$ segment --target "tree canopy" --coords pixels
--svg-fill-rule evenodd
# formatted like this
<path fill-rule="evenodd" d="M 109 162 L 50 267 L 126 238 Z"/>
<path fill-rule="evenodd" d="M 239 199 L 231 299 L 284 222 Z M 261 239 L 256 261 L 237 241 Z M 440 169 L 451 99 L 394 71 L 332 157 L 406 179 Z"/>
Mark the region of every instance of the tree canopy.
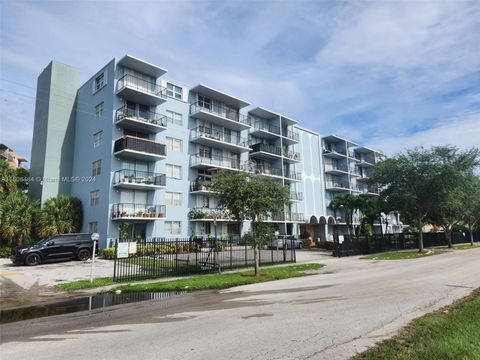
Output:
<path fill-rule="evenodd" d="M 479 150 L 475 148 L 463 151 L 451 146 L 440 146 L 427 149 L 421 147 L 408 150 L 406 152 L 384 160 L 375 165 L 374 172 L 371 180 L 382 188 L 382 195 L 386 200 L 390 207 L 399 211 L 409 219 L 414 220 L 419 229 L 419 250 L 423 252 L 423 236 L 422 227 L 426 222 L 430 222 L 434 219 L 447 218 L 446 207 L 441 204 L 452 203 L 455 195 L 465 178 L 473 174 L 475 167 L 479 165 Z"/>

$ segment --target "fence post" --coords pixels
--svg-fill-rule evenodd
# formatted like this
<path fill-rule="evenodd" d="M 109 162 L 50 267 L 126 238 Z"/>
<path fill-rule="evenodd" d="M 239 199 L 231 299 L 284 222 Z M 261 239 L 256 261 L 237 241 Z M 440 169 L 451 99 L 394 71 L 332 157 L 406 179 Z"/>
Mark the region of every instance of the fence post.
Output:
<path fill-rule="evenodd" d="M 114 268 L 113 279 L 114 283 L 116 281 L 117 273 L 117 253 L 118 239 L 115 239 L 115 245 L 114 262 Z"/>
<path fill-rule="evenodd" d="M 230 269 L 234 268 L 233 267 L 233 247 L 232 236 L 230 236 L 230 264 Z"/>

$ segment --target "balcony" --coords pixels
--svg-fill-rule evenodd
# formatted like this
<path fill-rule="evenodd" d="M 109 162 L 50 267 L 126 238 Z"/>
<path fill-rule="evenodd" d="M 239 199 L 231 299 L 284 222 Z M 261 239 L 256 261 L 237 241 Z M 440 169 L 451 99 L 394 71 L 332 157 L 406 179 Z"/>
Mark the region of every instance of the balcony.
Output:
<path fill-rule="evenodd" d="M 274 177 L 281 178 L 282 176 L 282 169 L 268 166 L 268 167 L 258 165 L 254 167 L 254 173 L 258 175 L 269 177 Z"/>
<path fill-rule="evenodd" d="M 167 95 L 166 88 L 160 86 L 153 82 L 148 81 L 129 74 L 127 74 L 118 80 L 116 94 L 125 98 L 141 104 L 156 106 L 161 104 L 167 100 Z"/>
<path fill-rule="evenodd" d="M 144 204 L 124 203 L 118 203 L 112 205 L 112 220 L 116 221 L 121 220 L 149 221 L 152 221 L 160 219 L 164 219 L 166 216 L 166 209 L 165 205 L 148 205 Z"/>
<path fill-rule="evenodd" d="M 327 191 L 340 192 L 350 192 L 350 187 L 348 183 L 342 182 L 328 182 L 327 180 L 326 185 L 326 189 Z"/>
<path fill-rule="evenodd" d="M 325 167 L 325 173 L 326 173 L 339 176 L 345 176 L 349 174 L 348 169 L 347 167 L 339 166 L 328 164 L 326 164 Z"/>
<path fill-rule="evenodd" d="M 190 116 L 221 126 L 238 131 L 244 130 L 250 128 L 250 121 L 248 117 L 239 113 L 239 111 L 222 105 L 215 105 L 201 101 L 190 104 Z"/>
<path fill-rule="evenodd" d="M 208 154 L 202 154 L 198 153 L 190 156 L 190 167 L 200 169 L 219 169 L 232 170 L 236 171 L 240 170 L 240 162 L 237 158 L 233 158 L 218 156 L 212 156 Z"/>
<path fill-rule="evenodd" d="M 253 127 L 250 132 L 250 134 L 256 137 L 268 139 L 275 139 L 280 137 L 280 127 L 275 125 L 269 124 L 264 121 L 259 120 L 255 120 L 255 117 L 251 116 L 251 122 L 253 119 Z"/>
<path fill-rule="evenodd" d="M 142 190 L 155 190 L 166 186 L 166 175 L 158 173 L 125 169 L 115 171 L 113 179 L 113 186 L 117 188 L 135 189 Z"/>
<path fill-rule="evenodd" d="M 188 218 L 192 221 L 211 221 L 232 222 L 234 221 L 228 211 L 216 208 L 201 208 L 194 208 L 188 212 Z"/>
<path fill-rule="evenodd" d="M 323 150 L 323 154 L 326 158 L 327 157 L 335 159 L 342 159 L 346 157 L 346 155 L 344 151 L 338 151 L 337 149 L 331 148 L 324 148 Z"/>
<path fill-rule="evenodd" d="M 250 154 L 251 158 L 252 157 L 269 160 L 274 159 L 279 159 L 281 156 L 281 148 L 273 145 L 266 144 L 260 143 L 256 143 L 258 144 L 251 145 L 250 147 L 252 151 Z"/>
<path fill-rule="evenodd" d="M 167 127 L 167 117 L 164 115 L 149 111 L 140 111 L 126 108 L 128 106 L 124 106 L 116 111 L 116 117 L 115 124 L 124 128 L 142 132 L 157 133 L 166 129 Z"/>
<path fill-rule="evenodd" d="M 294 131 L 288 130 L 287 131 L 283 133 L 283 143 L 289 145 L 294 144 L 299 142 L 300 138 L 300 134 Z"/>
<path fill-rule="evenodd" d="M 210 194 L 212 191 L 212 184 L 211 182 L 201 181 L 195 181 L 190 183 L 190 193 L 193 194 Z"/>
<path fill-rule="evenodd" d="M 359 167 L 369 168 L 374 166 L 374 160 L 372 159 L 362 159 L 358 164 Z"/>
<path fill-rule="evenodd" d="M 289 221 L 294 222 L 303 222 L 305 221 L 305 217 L 303 213 L 297 213 L 293 212 L 291 213 L 286 213 L 286 221 L 289 222 Z"/>
<path fill-rule="evenodd" d="M 208 146 L 213 146 L 217 148 L 221 148 L 234 151 L 249 151 L 250 149 L 248 146 L 248 139 L 238 136 L 234 136 L 230 134 L 201 126 L 191 130 L 190 136 L 190 142 L 196 143 Z"/>
<path fill-rule="evenodd" d="M 278 213 L 260 217 L 261 222 L 304 222 L 305 218 L 303 213 L 291 213 L 287 212 L 285 213 Z"/>
<path fill-rule="evenodd" d="M 294 192 L 290 193 L 290 199 L 292 202 L 296 202 L 303 201 L 303 193 L 299 192 Z"/>
<path fill-rule="evenodd" d="M 290 151 L 286 151 L 288 152 L 284 152 L 283 156 L 284 158 L 284 162 L 289 163 L 294 163 L 299 162 L 301 161 L 300 154 L 301 153 Z"/>
<path fill-rule="evenodd" d="M 117 139 L 114 144 L 114 155 L 121 157 L 135 159 L 150 161 L 155 161 L 163 159 L 166 157 L 166 145 L 151 140 L 128 136 L 124 136 L 124 137 Z"/>
<path fill-rule="evenodd" d="M 285 182 L 300 182 L 302 179 L 302 173 L 300 172 L 289 171 L 285 171 L 284 176 Z"/>
<path fill-rule="evenodd" d="M 360 192 L 365 195 L 370 196 L 379 196 L 379 192 L 380 192 L 378 187 L 374 186 L 367 186 L 369 187 L 364 187 L 359 189 Z"/>

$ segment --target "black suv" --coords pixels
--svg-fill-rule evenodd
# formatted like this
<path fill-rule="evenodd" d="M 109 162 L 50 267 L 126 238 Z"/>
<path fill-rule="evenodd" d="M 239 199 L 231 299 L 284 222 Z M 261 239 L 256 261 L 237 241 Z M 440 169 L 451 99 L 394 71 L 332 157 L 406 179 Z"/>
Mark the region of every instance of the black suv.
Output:
<path fill-rule="evenodd" d="M 84 261 L 91 257 L 93 249 L 93 242 L 89 233 L 75 233 L 71 234 L 65 234 L 55 235 L 42 240 L 36 244 L 32 245 L 20 246 L 12 249 L 10 260 L 16 265 L 26 265 L 33 266 L 45 262 L 73 259 Z"/>

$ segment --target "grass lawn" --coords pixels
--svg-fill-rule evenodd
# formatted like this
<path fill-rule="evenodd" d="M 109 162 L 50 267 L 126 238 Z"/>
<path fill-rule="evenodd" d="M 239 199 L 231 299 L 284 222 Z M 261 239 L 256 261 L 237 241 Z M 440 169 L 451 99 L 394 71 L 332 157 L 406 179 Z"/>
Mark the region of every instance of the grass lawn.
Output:
<path fill-rule="evenodd" d="M 365 352 L 357 355 L 352 359 L 361 360 L 367 359 L 424 360 L 438 359 L 447 360 L 451 359 L 480 360 L 480 342 L 479 338 L 480 320 L 480 288 L 472 292 L 472 294 L 439 311 L 425 315 L 413 321 L 403 329 L 394 338 L 383 341 Z"/>
<path fill-rule="evenodd" d="M 82 289 L 92 288 L 105 286 L 114 284 L 112 277 L 106 277 L 102 278 L 95 278 L 91 284 L 89 280 L 81 280 L 70 282 L 55 285 L 55 287 L 61 290 L 66 291 L 72 291 Z"/>
<path fill-rule="evenodd" d="M 419 253 L 418 250 L 404 251 L 392 252 L 388 252 L 370 255 L 362 257 L 359 259 L 372 260 L 399 260 L 417 258 L 425 257 L 439 254 L 444 253 L 443 249 L 441 250 L 432 250 L 427 252 Z"/>
<path fill-rule="evenodd" d="M 262 268 L 258 277 L 253 276 L 253 270 L 249 271 L 244 271 L 224 274 L 200 276 L 190 278 L 142 284 L 133 284 L 118 286 L 112 291 L 119 290 L 123 292 L 156 291 L 169 291 L 215 289 L 222 289 L 236 286 L 263 282 L 309 275 L 304 271 L 311 270 L 317 270 L 324 266 L 320 264 L 302 264 L 300 265 L 295 265 L 267 268 Z"/>
<path fill-rule="evenodd" d="M 480 244 L 478 243 L 474 243 L 473 247 L 470 243 L 463 243 L 461 244 L 454 244 L 452 249 L 455 250 L 466 250 L 471 249 L 480 248 Z M 437 249 L 449 250 L 448 246 L 439 246 L 434 248 Z"/>

